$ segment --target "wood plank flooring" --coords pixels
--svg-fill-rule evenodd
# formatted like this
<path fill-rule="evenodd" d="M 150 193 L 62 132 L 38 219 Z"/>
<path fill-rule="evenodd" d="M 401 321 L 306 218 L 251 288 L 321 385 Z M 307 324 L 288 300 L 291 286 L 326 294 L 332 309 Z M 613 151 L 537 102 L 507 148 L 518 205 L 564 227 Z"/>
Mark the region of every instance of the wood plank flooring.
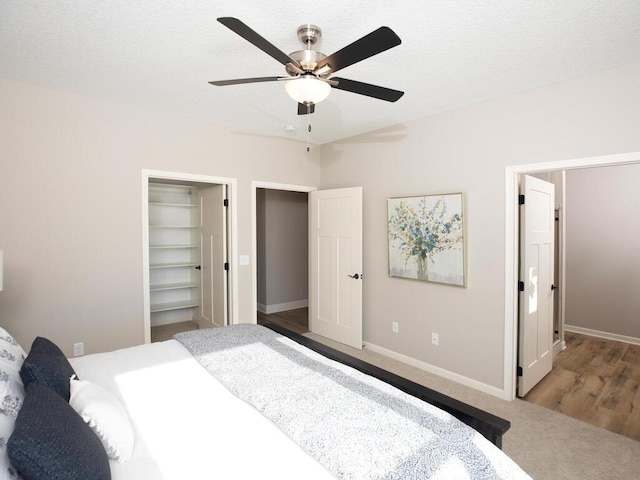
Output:
<path fill-rule="evenodd" d="M 525 400 L 628 437 L 640 440 L 640 346 L 573 333 L 565 332 L 565 339 L 567 348 L 556 356 L 553 363 L 553 370 L 525 396 Z"/>
<path fill-rule="evenodd" d="M 186 331 L 198 329 L 199 327 L 198 323 L 194 321 L 186 321 L 182 322 L 152 327 L 151 328 L 151 342 L 158 342 L 168 340 L 172 338 L 174 334 Z"/>
<path fill-rule="evenodd" d="M 308 307 L 296 309 L 270 314 L 265 314 L 258 311 L 258 324 L 263 325 L 269 322 L 275 324 L 299 334 L 303 334 L 309 332 L 308 323 Z"/>
<path fill-rule="evenodd" d="M 258 324 L 264 325 L 269 322 L 283 327 L 296 333 L 303 334 L 308 332 L 308 307 L 270 314 L 265 314 L 258 311 Z M 154 342 L 164 341 L 172 338 L 174 334 L 185 331 L 199 329 L 197 322 L 189 321 L 153 327 L 151 329 L 151 341 Z"/>

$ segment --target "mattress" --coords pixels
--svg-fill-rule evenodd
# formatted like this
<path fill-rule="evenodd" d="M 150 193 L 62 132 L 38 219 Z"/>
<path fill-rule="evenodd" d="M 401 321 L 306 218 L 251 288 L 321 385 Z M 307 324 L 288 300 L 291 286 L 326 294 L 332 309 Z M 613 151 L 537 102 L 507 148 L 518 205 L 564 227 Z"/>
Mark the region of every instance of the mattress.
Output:
<path fill-rule="evenodd" d="M 261 327 L 253 325 L 227 327 L 184 334 L 181 339 L 143 345 L 69 360 L 78 377 L 107 389 L 122 403 L 133 426 L 135 442 L 132 458 L 125 462 L 109 460 L 113 480 L 168 480 L 230 478 L 324 479 L 415 478 L 453 479 L 476 478 L 530 479 L 527 475 L 498 448 L 481 435 L 448 414 L 393 387 L 324 357 L 289 339 Z M 349 428 L 330 427 L 329 415 L 305 418 L 310 410 L 318 411 L 308 399 L 321 396 L 328 412 L 341 413 L 354 418 Z M 366 439 L 374 430 L 382 436 L 372 443 Z M 419 419 L 407 417 L 408 410 L 418 412 Z M 433 421 L 422 422 L 426 415 L 433 417 Z M 348 408 L 349 397 L 354 397 L 354 404 Z M 392 429 L 382 426 L 386 423 L 397 425 Z M 291 422 L 293 417 L 305 417 L 300 421 Z M 397 450 L 412 453 L 397 456 Z M 425 455 L 414 455 L 424 447 Z M 332 443 L 339 444 L 340 456 Z M 372 395 L 367 386 L 374 386 Z"/>
<path fill-rule="evenodd" d="M 133 480 L 148 479 L 167 480 L 237 478 L 323 479 L 334 477 L 299 447 L 276 426 L 247 403 L 239 400 L 198 364 L 187 350 L 174 340 L 69 359 L 79 378 L 93 382 L 107 389 L 117 397 L 125 407 L 133 425 L 135 440 L 133 457 L 125 463 L 110 461 L 113 480 Z"/>

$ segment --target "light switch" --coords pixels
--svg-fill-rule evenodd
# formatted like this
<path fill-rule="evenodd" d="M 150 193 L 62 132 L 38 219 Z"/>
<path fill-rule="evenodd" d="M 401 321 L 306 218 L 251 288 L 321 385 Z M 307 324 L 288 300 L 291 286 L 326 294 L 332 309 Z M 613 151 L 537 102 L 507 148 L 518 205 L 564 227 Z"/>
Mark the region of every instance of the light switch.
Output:
<path fill-rule="evenodd" d="M 249 255 L 240 255 L 239 258 L 239 263 L 242 267 L 243 266 L 249 265 Z"/>

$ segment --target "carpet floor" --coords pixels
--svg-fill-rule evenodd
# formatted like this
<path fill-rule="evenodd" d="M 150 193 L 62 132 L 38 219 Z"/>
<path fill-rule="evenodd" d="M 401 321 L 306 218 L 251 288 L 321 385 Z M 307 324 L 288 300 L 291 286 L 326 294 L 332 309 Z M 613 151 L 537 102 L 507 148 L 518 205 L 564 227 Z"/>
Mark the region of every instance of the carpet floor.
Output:
<path fill-rule="evenodd" d="M 308 332 L 306 336 L 399 375 L 511 421 L 511 428 L 503 437 L 503 450 L 536 480 L 604 480 L 640 478 L 640 442 L 522 400 L 506 401 L 443 378 L 366 349 L 358 350 L 333 342 Z"/>

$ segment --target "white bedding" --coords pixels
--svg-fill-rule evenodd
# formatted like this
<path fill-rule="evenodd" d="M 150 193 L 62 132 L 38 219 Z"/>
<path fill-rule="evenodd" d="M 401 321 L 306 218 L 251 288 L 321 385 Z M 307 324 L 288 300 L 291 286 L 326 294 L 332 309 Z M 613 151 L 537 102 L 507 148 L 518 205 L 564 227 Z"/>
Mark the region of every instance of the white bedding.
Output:
<path fill-rule="evenodd" d="M 200 366 L 187 350 L 174 339 L 105 353 L 69 359 L 79 379 L 91 381 L 107 389 L 123 402 L 128 412 L 135 431 L 135 446 L 132 459 L 125 463 L 110 461 L 113 480 L 184 480 L 242 478 L 314 479 L 333 478 L 329 472 L 302 450 L 269 420 L 249 405 L 238 399 Z"/>

